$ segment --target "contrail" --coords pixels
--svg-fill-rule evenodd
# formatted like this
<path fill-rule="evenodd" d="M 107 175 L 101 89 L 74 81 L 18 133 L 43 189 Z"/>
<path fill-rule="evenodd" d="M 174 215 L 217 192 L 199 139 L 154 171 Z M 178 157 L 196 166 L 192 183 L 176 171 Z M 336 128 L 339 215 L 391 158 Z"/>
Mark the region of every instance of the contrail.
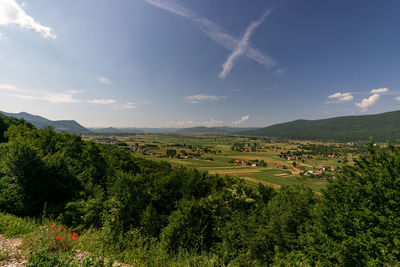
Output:
<path fill-rule="evenodd" d="M 219 76 L 222 79 L 226 77 L 228 75 L 234 64 L 234 60 L 248 50 L 250 45 L 249 46 L 249 41 L 251 36 L 256 28 L 262 23 L 266 16 L 267 16 L 271 13 L 270 9 L 263 14 L 259 20 L 251 22 L 249 26 L 244 34 L 242 38 L 237 44 L 237 45 L 230 55 L 228 57 L 224 64 L 222 66 L 222 70 Z"/>
<path fill-rule="evenodd" d="M 247 32 L 248 38 L 249 38 L 254 30 L 264 19 L 272 11 L 268 10 L 258 21 L 252 22 L 241 40 L 238 39 L 229 34 L 220 26 L 206 18 L 199 16 L 192 11 L 170 0 L 144 0 L 148 3 L 154 6 L 168 11 L 172 13 L 186 18 L 196 23 L 205 34 L 217 43 L 228 49 L 233 51 L 232 55 L 238 48 L 243 47 L 243 42 L 247 48 L 243 51 L 239 52 L 250 58 L 259 63 L 268 67 L 271 67 L 277 64 L 275 60 L 270 57 L 270 56 L 255 48 L 251 47 L 247 38 L 247 42 L 245 38 Z M 234 60 L 238 55 L 233 58 Z"/>

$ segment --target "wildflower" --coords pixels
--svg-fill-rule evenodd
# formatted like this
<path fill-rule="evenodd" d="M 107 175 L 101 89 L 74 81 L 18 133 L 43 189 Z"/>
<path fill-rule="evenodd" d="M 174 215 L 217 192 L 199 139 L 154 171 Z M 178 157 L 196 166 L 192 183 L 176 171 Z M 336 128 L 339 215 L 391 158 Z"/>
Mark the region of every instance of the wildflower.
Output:
<path fill-rule="evenodd" d="M 77 239 L 76 236 L 72 236 L 72 240 L 76 240 Z"/>
<path fill-rule="evenodd" d="M 59 236 L 56 237 L 57 240 L 61 240 L 63 238 Z"/>
<path fill-rule="evenodd" d="M 56 225 L 56 223 L 53 223 L 51 227 L 53 229 Z"/>
<path fill-rule="evenodd" d="M 60 225 L 58 228 L 58 232 L 59 232 L 63 229 L 62 228 Z"/>

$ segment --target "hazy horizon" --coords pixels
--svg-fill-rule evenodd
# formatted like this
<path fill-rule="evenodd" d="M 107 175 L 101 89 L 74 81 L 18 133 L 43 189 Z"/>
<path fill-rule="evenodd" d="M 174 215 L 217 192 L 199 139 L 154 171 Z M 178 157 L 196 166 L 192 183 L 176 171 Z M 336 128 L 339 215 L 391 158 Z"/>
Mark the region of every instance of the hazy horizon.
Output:
<path fill-rule="evenodd" d="M 26 112 L 53 120 L 75 120 L 86 127 L 185 128 L 199 126 L 263 127 L 299 119 L 319 119 L 350 115 L 376 114 L 400 109 L 400 80 L 398 76 L 400 69 L 400 38 L 398 34 L 400 1 L 337 1 L 323 2 L 316 0 L 304 2 L 281 0 L 243 2 L 239 0 L 203 1 L 161 0 L 82 1 L 73 5 L 68 1 L 32 1 L 0 0 L 0 110 L 11 113 Z"/>

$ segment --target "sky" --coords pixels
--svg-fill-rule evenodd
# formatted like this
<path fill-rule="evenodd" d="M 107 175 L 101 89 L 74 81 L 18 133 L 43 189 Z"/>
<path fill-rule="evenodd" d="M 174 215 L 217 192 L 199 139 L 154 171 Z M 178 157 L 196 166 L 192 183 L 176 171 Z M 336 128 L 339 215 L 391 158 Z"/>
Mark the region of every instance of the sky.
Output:
<path fill-rule="evenodd" d="M 54 120 L 73 119 L 87 127 L 177 127 L 210 126 L 263 127 L 274 124 L 299 119 L 316 119 L 352 115 L 373 114 L 400 109 L 400 1 L 342 0 L 331 1 L 311 0 L 218 0 L 128 0 L 36 1 L 0 0 L 0 110 L 7 112 L 27 112 Z"/>

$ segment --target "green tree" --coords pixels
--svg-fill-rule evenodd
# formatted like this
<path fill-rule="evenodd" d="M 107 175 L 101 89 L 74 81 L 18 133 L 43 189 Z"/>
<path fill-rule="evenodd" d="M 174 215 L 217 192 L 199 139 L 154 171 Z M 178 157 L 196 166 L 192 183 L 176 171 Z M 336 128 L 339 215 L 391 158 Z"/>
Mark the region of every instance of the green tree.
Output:
<path fill-rule="evenodd" d="M 400 148 L 389 144 L 386 149 L 370 144 L 368 148 L 368 154 L 355 161 L 355 166 L 345 166 L 337 174 L 335 179 L 331 179 L 327 187 L 323 192 L 322 201 L 317 207 L 313 222 L 309 227 L 308 232 L 302 239 L 308 255 L 315 261 L 325 262 L 325 264 L 349 265 L 398 265 L 400 260 Z"/>

